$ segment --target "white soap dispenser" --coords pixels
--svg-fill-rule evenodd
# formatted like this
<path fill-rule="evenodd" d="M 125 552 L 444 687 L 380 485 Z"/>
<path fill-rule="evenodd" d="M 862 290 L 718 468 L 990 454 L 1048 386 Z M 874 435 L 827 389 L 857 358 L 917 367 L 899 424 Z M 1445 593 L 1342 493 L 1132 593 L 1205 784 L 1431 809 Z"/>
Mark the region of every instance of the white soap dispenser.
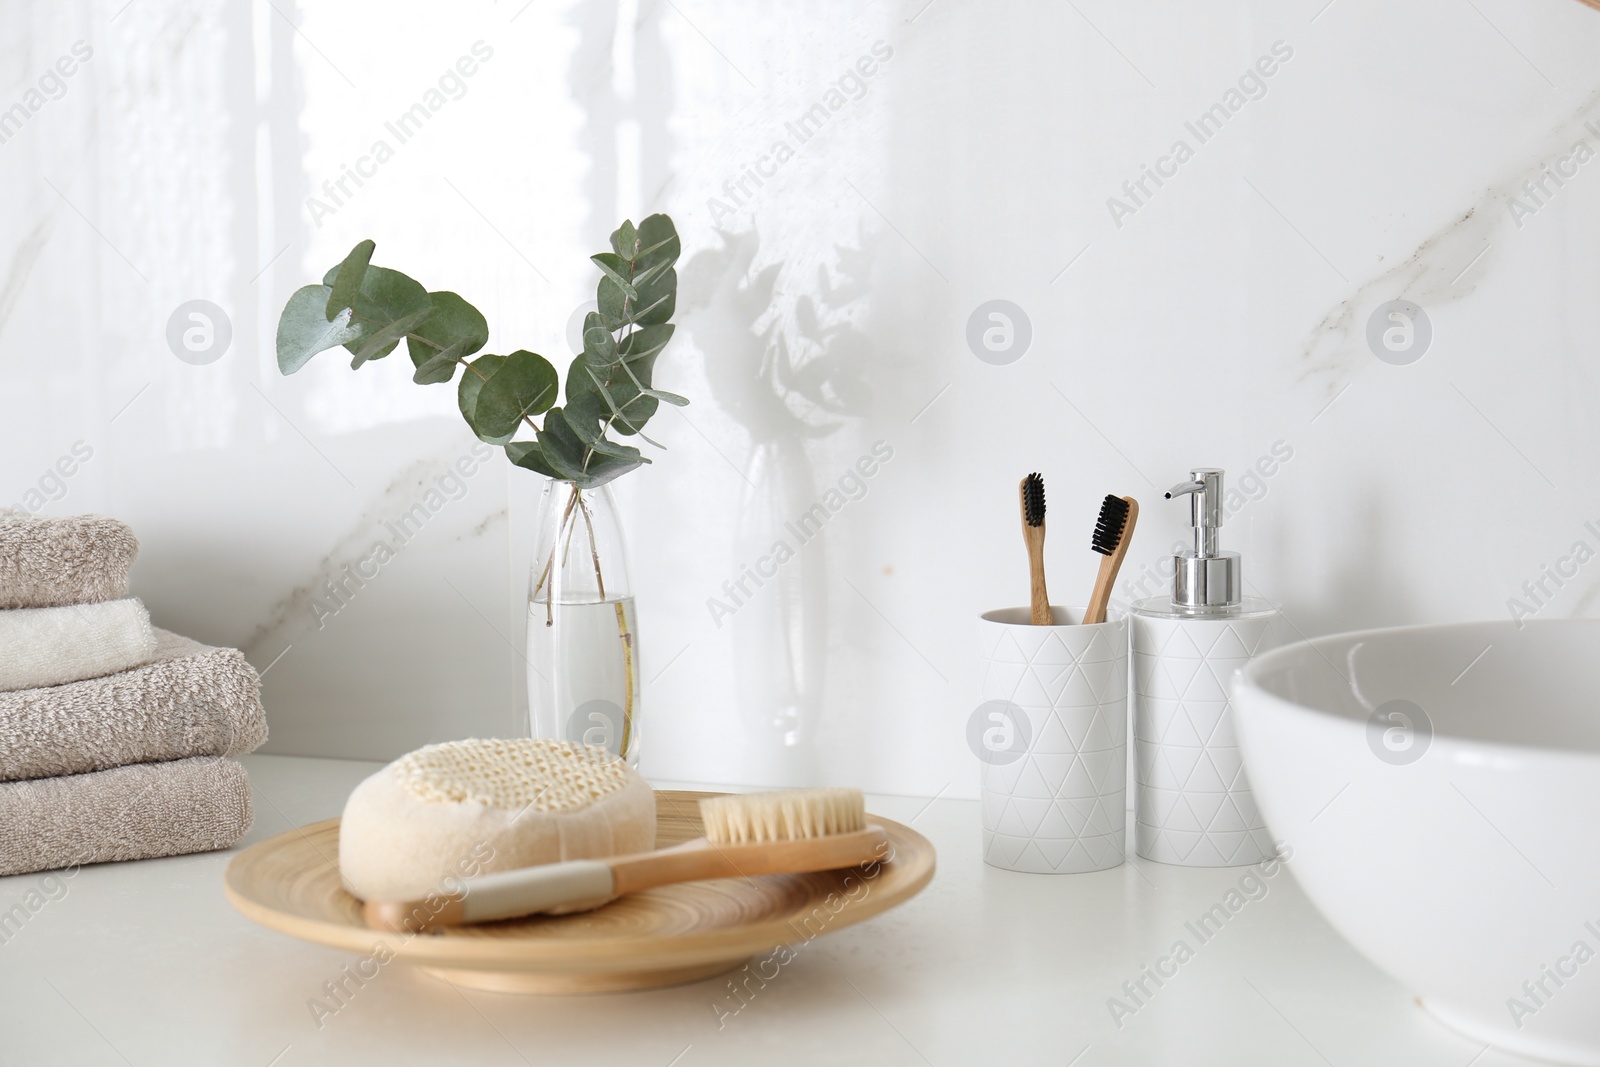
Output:
<path fill-rule="evenodd" d="M 1164 497 L 1191 496 L 1194 546 L 1173 556 L 1173 594 L 1144 600 L 1133 605 L 1131 623 L 1136 793 L 1136 850 L 1140 856 L 1160 862 L 1191 866 L 1238 866 L 1261 862 L 1276 852 L 1247 782 L 1235 730 L 1229 689 L 1233 671 L 1280 639 L 1279 609 L 1268 600 L 1242 597 L 1242 566 L 1239 554 L 1220 550 L 1218 532 L 1223 522 L 1223 469 L 1194 468 L 1190 480 L 1173 487 Z"/>

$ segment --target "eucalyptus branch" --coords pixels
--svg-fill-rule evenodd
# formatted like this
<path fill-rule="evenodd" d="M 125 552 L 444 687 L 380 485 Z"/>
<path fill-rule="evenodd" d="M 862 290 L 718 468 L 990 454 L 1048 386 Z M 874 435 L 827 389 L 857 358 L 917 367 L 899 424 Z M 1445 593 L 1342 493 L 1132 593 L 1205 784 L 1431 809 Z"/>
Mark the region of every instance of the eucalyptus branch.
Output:
<path fill-rule="evenodd" d="M 627 332 L 618 343 L 619 360 L 626 370 L 626 359 L 620 355 L 621 349 L 635 333 L 637 328 L 630 315 L 626 324 Z M 627 407 L 632 401 L 630 400 L 612 413 L 605 421 L 599 434 L 602 438 L 609 434 L 622 409 Z M 589 445 L 584 454 L 580 470 L 587 472 L 590 460 L 595 455 L 595 446 Z M 625 296 L 623 308 L 627 313 L 633 298 Z M 632 273 L 632 264 L 630 264 L 630 283 L 634 281 Z"/>
<path fill-rule="evenodd" d="M 449 347 L 415 333 L 407 333 L 404 338 L 408 345 L 419 343 L 432 348 L 437 352 L 442 353 Z M 452 361 L 457 365 L 461 366 L 484 382 L 490 378 L 464 357 L 458 356 Z M 382 324 L 358 314 L 352 310 L 352 321 L 358 321 L 368 325 L 381 326 Z M 522 420 L 537 434 L 541 428 L 533 421 L 532 417 L 525 414 Z"/>
<path fill-rule="evenodd" d="M 341 346 L 355 354 L 354 368 L 375 361 L 404 343 L 420 385 L 459 381 L 457 402 L 463 417 L 480 439 L 503 444 L 513 464 L 590 489 L 648 462 L 637 446 L 618 442 L 613 433 L 655 445 L 642 431 L 660 401 L 687 403 L 681 398 L 655 389 L 650 380 L 655 356 L 672 337 L 677 280 L 673 265 L 682 249 L 671 219 L 658 213 L 636 226 L 628 220 L 611 235 L 611 250 L 590 257 L 602 272 L 596 296 L 598 310 L 584 319 L 584 347 L 565 376 L 565 406 L 561 373 L 543 355 L 521 349 L 505 355 L 478 354 L 489 339 L 488 323 L 477 309 L 452 291 L 431 292 L 401 272 L 371 264 L 375 243 L 362 240 L 317 284 L 303 286 L 291 296 L 278 321 L 277 352 L 280 371 L 294 374 L 317 352 Z M 525 426 L 534 440 L 513 440 Z"/>

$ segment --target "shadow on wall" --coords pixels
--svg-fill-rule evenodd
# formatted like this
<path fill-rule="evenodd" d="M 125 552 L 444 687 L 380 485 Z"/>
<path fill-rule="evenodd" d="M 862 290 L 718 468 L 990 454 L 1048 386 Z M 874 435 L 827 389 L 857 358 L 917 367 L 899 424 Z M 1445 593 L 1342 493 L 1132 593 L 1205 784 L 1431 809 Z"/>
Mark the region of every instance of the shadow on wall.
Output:
<path fill-rule="evenodd" d="M 580 31 L 568 79 L 572 97 L 580 106 L 582 118 L 577 135 L 576 146 L 592 163 L 586 180 L 588 212 L 582 231 L 588 241 L 604 241 L 619 219 L 650 214 L 672 176 L 673 139 L 670 131 L 675 99 L 671 54 L 660 32 L 665 4 L 626 5 L 619 0 L 586 0 L 573 9 L 571 24 Z M 619 69 L 616 59 L 632 62 Z"/>
<path fill-rule="evenodd" d="M 813 290 L 796 297 L 787 315 L 775 302 L 782 261 L 755 268 L 761 239 L 754 230 L 737 234 L 718 231 L 721 246 L 697 253 L 684 268 L 685 324 L 705 358 L 706 374 L 715 403 L 742 424 L 752 444 L 742 472 L 747 487 L 740 501 L 732 541 L 731 578 L 710 604 L 717 627 L 732 626 L 738 699 L 756 781 L 814 783 L 820 774 L 815 743 L 826 679 L 827 553 L 822 529 L 800 537 L 795 524 L 820 498 L 807 443 L 828 437 L 868 409 L 871 398 L 865 375 L 871 344 L 852 319 L 866 292 L 869 259 L 860 247 L 837 247 L 833 266 L 819 264 Z"/>

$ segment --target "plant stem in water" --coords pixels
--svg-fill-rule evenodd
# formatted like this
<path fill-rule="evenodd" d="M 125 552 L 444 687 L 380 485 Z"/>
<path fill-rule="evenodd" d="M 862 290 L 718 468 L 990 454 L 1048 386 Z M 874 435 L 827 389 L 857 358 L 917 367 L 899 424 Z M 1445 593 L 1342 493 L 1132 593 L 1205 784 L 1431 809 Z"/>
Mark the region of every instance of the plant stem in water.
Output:
<path fill-rule="evenodd" d="M 575 508 L 582 516 L 588 533 L 599 598 L 603 602 L 606 598 L 603 576 L 591 514 L 579 490 L 575 486 L 558 527 L 557 538 L 543 572 L 534 587 L 532 595 L 534 599 L 552 578 L 557 551 L 562 549 L 560 531 L 566 530 L 565 547 L 568 551 L 577 525 L 571 521 Z M 634 636 L 629 627 L 623 600 L 617 600 L 614 605 L 622 648 L 625 679 L 622 734 L 618 755 L 625 758 L 630 746 L 637 685 L 637 669 L 634 652 Z M 547 626 L 553 626 L 553 609 L 554 601 L 553 588 L 546 591 Z M 563 563 L 567 555 L 562 551 Z"/>
<path fill-rule="evenodd" d="M 605 590 L 591 516 L 586 504 L 580 498 L 579 507 L 588 532 L 599 597 L 602 602 L 606 599 Z"/>
<path fill-rule="evenodd" d="M 619 635 L 622 643 L 625 678 L 622 736 L 618 752 L 619 758 L 625 758 L 629 750 L 637 681 L 633 642 L 633 634 L 629 631 L 623 600 L 617 600 L 614 606 L 619 628 Z"/>
<path fill-rule="evenodd" d="M 625 758 L 629 748 L 637 682 L 633 643 L 633 635 L 628 627 L 624 603 L 619 599 L 614 605 L 622 647 L 625 678 L 622 736 L 618 755 Z M 603 602 L 606 598 L 605 589 L 591 515 L 585 502 L 580 501 L 579 508 L 588 531 L 599 597 Z"/>
<path fill-rule="evenodd" d="M 536 602 L 539 591 L 551 577 L 561 530 L 567 528 L 572 512 L 579 502 L 580 491 L 575 488 L 558 526 L 556 542 L 552 544 L 551 553 L 543 572 L 530 595 Z M 547 612 L 547 626 L 553 626 L 553 597 L 548 590 L 546 594 Z M 597 564 L 597 579 L 599 573 Z"/>

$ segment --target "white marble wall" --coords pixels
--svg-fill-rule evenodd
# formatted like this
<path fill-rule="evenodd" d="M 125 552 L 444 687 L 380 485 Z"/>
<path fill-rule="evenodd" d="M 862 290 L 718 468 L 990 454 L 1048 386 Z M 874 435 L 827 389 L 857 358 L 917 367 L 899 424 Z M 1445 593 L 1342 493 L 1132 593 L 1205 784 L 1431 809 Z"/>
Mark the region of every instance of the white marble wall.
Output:
<path fill-rule="evenodd" d="M 145 543 L 135 583 L 161 625 L 243 648 L 264 674 L 274 752 L 383 758 L 431 740 L 520 729 L 522 616 L 536 476 L 476 457 L 448 388 L 415 386 L 393 361 L 352 372 L 331 352 L 290 380 L 276 374 L 270 338 L 285 296 L 371 235 L 381 261 L 467 295 L 490 317 L 493 348 L 563 353 L 594 276 L 586 260 L 622 216 L 668 210 L 685 238 L 679 332 L 658 379 L 695 402 L 652 426 L 669 451 L 616 485 L 630 525 L 644 639 L 646 773 L 663 780 L 855 782 L 879 791 L 975 796 L 978 774 L 962 732 L 976 699 L 975 616 L 1027 592 L 1013 486 L 1033 468 L 1048 479 L 1051 588 L 1061 602 L 1085 599 L 1098 561 L 1086 548 L 1099 497 L 1129 492 L 1145 503 L 1127 588 L 1147 587 L 1187 517 L 1157 493 L 1198 464 L 1261 470 L 1225 532 L 1256 592 L 1281 600 L 1300 632 L 1507 614 L 1511 597 L 1554 616 L 1593 612 L 1600 568 L 1573 553 L 1600 512 L 1595 420 L 1600 162 L 1563 157 L 1600 150 L 1600 15 L 1571 0 L 1216 2 L 752 3 L 616 0 L 488 4 L 36 0 L 0 7 L 0 111 L 20 101 L 27 112 L 0 148 L 0 498 L 52 513 L 100 510 L 132 521 Z M 424 528 L 331 618 L 315 606 L 319 591 L 417 500 L 438 504 Z M 770 582 L 736 605 L 724 587 L 844 478 L 835 515 Z M 1423 308 L 1433 333 L 1424 357 L 1403 366 L 1378 360 L 1365 335 L 1374 308 L 1403 297 Z M 205 366 L 179 361 L 165 339 L 172 311 L 197 298 L 222 307 L 233 330 L 228 351 Z M 991 299 L 1023 309 L 1032 341 L 1015 363 L 985 363 L 967 343 L 969 317 Z M 429 124 L 379 165 L 362 164 L 386 129 L 479 42 L 493 54 L 446 91 Z M 764 723 L 792 704 L 811 730 L 800 752 L 783 752 Z M 59 84 L 47 74 L 81 40 L 93 53 Z M 1227 114 L 1203 140 L 1189 126 L 1219 102 Z M 371 176 L 332 197 L 346 166 Z"/>

